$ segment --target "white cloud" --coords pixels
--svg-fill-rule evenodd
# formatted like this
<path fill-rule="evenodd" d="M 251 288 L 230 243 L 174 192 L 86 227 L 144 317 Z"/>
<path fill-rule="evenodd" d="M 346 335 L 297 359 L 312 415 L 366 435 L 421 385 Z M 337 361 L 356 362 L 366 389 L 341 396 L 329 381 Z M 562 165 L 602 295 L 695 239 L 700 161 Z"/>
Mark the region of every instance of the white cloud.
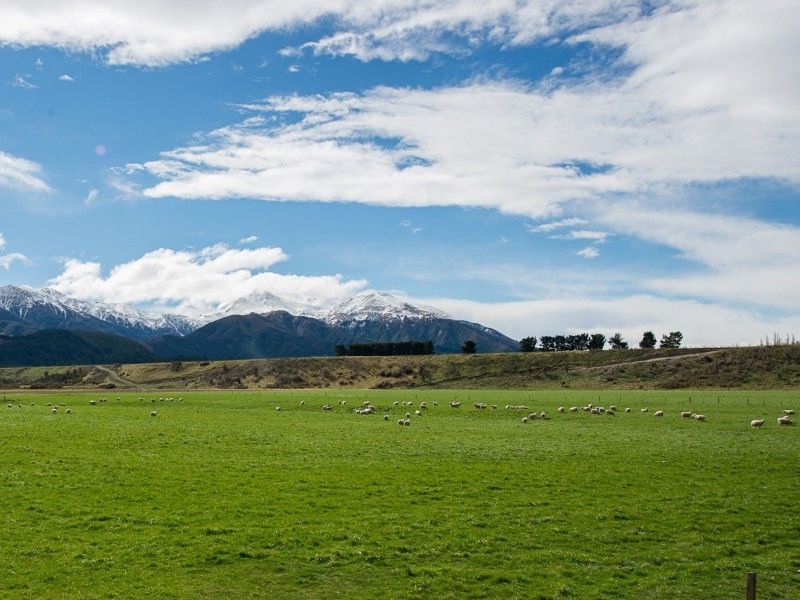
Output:
<path fill-rule="evenodd" d="M 29 261 L 25 255 L 16 252 L 3 255 L 0 255 L 0 269 L 9 270 L 15 261 L 27 264 Z M 4 235 L 0 232 L 0 251 L 5 247 L 7 243 Z"/>
<path fill-rule="evenodd" d="M 290 3 L 271 0 L 232 0 L 222 3 L 212 0 L 197 0 L 193 2 L 134 2 L 130 0 L 86 0 L 78 4 L 47 0 L 33 3 L 26 0 L 5 0 L 0 6 L 0 44 L 14 46 L 52 46 L 78 51 L 101 51 L 108 63 L 156 66 L 195 60 L 208 53 L 233 48 L 264 31 L 279 31 L 314 23 L 324 17 L 335 26 L 332 35 L 306 45 L 317 53 L 352 55 L 362 60 L 380 59 L 420 60 L 435 52 L 463 52 L 479 43 L 518 45 L 589 27 L 617 22 L 639 14 L 638 3 L 631 0 L 595 0 L 591 2 L 554 0 L 387 0 L 367 4 L 361 0 L 296 0 Z"/>
<path fill-rule="evenodd" d="M 574 230 L 565 234 L 550 236 L 554 239 L 575 240 L 591 240 L 598 243 L 603 243 L 607 238 L 609 234 L 607 232 L 590 230 Z"/>
<path fill-rule="evenodd" d="M 248 244 L 256 242 L 259 238 L 255 235 L 251 235 L 251 236 L 246 237 L 239 240 L 239 244 Z"/>
<path fill-rule="evenodd" d="M 577 255 L 587 259 L 592 259 L 598 257 L 600 253 L 595 247 L 590 246 L 576 252 Z"/>
<path fill-rule="evenodd" d="M 74 78 L 72 77 L 68 74 L 64 74 L 57 78 L 61 81 L 68 82 L 74 82 Z"/>
<path fill-rule="evenodd" d="M 34 162 L 5 153 L 0 150 L 0 187 L 10 187 L 26 189 L 39 192 L 47 192 L 52 191 L 50 187 L 42 178 L 42 170 L 40 165 Z"/>
<path fill-rule="evenodd" d="M 296 73 L 300 71 L 301 69 L 299 65 L 290 65 L 287 69 L 288 72 L 291 73 Z"/>
<path fill-rule="evenodd" d="M 447 298 L 424 298 L 419 301 L 442 308 L 455 317 L 488 325 L 517 339 L 525 336 L 589 331 L 609 334 L 619 330 L 629 342 L 637 343 L 644 331 L 653 330 L 657 334 L 677 330 L 683 331 L 685 346 L 708 346 L 742 344 L 758 344 L 764 335 L 773 332 L 790 333 L 800 331 L 800 313 L 796 311 L 783 316 L 770 316 L 758 311 L 740 309 L 716 303 L 668 299 L 650 295 L 633 295 L 614 299 L 590 299 L 558 298 L 545 300 L 496 303 L 485 303 Z"/>
<path fill-rule="evenodd" d="M 366 282 L 362 280 L 346 280 L 339 275 L 310 276 L 275 273 L 269 269 L 288 258 L 281 248 L 265 247 L 246 249 L 232 249 L 222 244 L 218 244 L 198 250 L 175 250 L 163 248 L 149 252 L 141 257 L 114 267 L 105 276 L 99 263 L 70 259 L 65 261 L 62 273 L 50 281 L 49 285 L 63 293 L 77 298 L 129 303 L 157 303 L 183 313 L 196 315 L 210 312 L 220 304 L 232 301 L 255 292 L 269 291 L 285 299 L 313 305 L 330 304 L 342 296 L 354 293 L 364 287 Z"/>
<path fill-rule="evenodd" d="M 98 199 L 99 195 L 99 191 L 96 189 L 91 189 L 84 200 L 84 204 L 88 206 L 94 203 Z"/>
<path fill-rule="evenodd" d="M 540 224 L 536 226 L 528 226 L 528 230 L 533 233 L 549 233 L 560 229 L 585 225 L 589 223 L 586 219 L 574 217 L 564 219 Z"/>
<path fill-rule="evenodd" d="M 11 82 L 12 86 L 24 89 L 30 89 L 28 90 L 38 89 L 39 86 L 30 81 L 30 75 L 26 75 L 16 74 Z"/>

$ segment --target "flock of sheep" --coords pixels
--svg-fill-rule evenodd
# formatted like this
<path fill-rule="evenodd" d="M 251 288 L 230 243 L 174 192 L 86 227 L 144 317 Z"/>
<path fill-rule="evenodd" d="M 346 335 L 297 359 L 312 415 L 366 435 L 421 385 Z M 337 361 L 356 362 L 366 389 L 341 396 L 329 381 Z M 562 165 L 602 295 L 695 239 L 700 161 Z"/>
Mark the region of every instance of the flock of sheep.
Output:
<path fill-rule="evenodd" d="M 619 412 L 617 406 L 611 405 L 607 408 L 589 403 L 585 406 L 573 406 L 568 409 L 563 406 L 557 407 L 558 414 L 585 412 L 596 415 L 614 416 Z M 535 420 L 550 420 L 549 415 L 544 411 L 531 413 L 529 407 L 522 405 L 505 405 L 505 411 L 521 411 L 529 413 L 521 418 L 523 425 Z M 409 410 L 396 422 L 401 426 L 411 426 L 412 413 L 410 409 L 414 407 L 414 402 L 408 401 L 393 401 L 393 407 L 401 406 Z M 784 409 L 777 419 L 778 426 L 790 426 L 794 424 L 795 409 Z M 354 409 L 354 413 L 360 415 L 367 415 L 374 414 L 378 409 L 368 401 L 364 401 L 361 406 Z M 693 419 L 700 422 L 706 421 L 706 415 L 683 410 L 680 414 L 681 418 Z M 498 410 L 498 405 L 494 404 L 488 405 L 482 402 L 477 402 L 472 405 L 476 410 L 484 410 L 490 407 L 494 410 Z M 428 408 L 427 402 L 423 401 L 415 411 L 413 416 L 421 417 Z M 177 401 L 172 397 L 150 398 L 150 403 Z M 750 423 L 751 427 L 760 428 L 765 424 L 766 419 L 753 419 Z M 58 414 L 60 405 L 46 403 L 52 414 Z M 102 397 L 97 400 L 91 398 L 88 403 L 93 406 L 99 402 L 104 403 L 108 401 L 107 397 Z M 449 403 L 450 408 L 459 409 L 462 403 L 454 400 Z M 664 410 L 655 410 L 652 414 L 656 417 L 664 417 Z M 334 407 L 330 404 L 326 404 L 321 407 L 323 411 L 332 411 Z M 66 414 L 71 414 L 71 408 L 66 407 L 66 403 L 62 403 Z M 622 412 L 626 414 L 633 412 L 631 407 L 626 407 Z M 339 400 L 338 405 L 345 407 L 347 400 Z M 649 413 L 649 407 L 639 409 L 641 413 Z M 149 417 L 157 417 L 157 410 L 152 410 Z M 386 413 L 383 417 L 384 421 L 390 421 L 390 416 Z M 276 406 L 277 412 L 284 409 L 280 406 Z M 306 400 L 300 400 L 300 406 L 304 405 Z M 144 402 L 144 398 L 139 396 L 138 401 Z M 180 397 L 176 400 L 181 403 L 184 399 Z M 7 408 L 13 408 L 12 404 L 8 403 Z M 438 403 L 433 401 L 433 405 L 437 407 Z"/>
<path fill-rule="evenodd" d="M 590 403 L 584 407 L 573 406 L 568 409 L 563 406 L 558 407 L 557 414 L 585 412 L 596 415 L 615 416 L 619 411 L 617 405 L 611 405 L 607 408 Z M 535 420 L 549 420 L 550 418 L 545 411 L 538 412 L 530 412 L 529 406 L 519 405 L 505 405 L 505 410 L 529 412 L 521 420 L 524 425 Z M 368 401 L 364 401 L 360 407 L 355 408 L 353 412 L 358 415 L 367 415 L 374 414 L 378 409 Z M 791 417 L 795 415 L 794 409 L 784 409 L 781 416 L 777 420 L 779 425 L 790 426 L 795 424 Z M 706 422 L 706 415 L 695 413 L 691 411 L 680 411 L 681 418 L 692 419 L 699 422 Z M 412 414 L 410 410 L 396 422 L 401 426 L 410 426 Z M 482 402 L 475 402 L 472 407 L 479 410 L 484 410 L 490 407 L 495 410 L 499 409 L 497 404 L 488 405 Z M 413 408 L 414 403 L 410 401 L 393 401 L 393 407 Z M 423 401 L 414 412 L 414 416 L 420 417 L 428 407 L 427 403 Z M 751 421 L 751 427 L 760 427 L 765 423 L 765 419 L 756 419 Z M 453 400 L 448 405 L 454 409 L 460 409 L 462 402 Z M 652 413 L 654 417 L 664 417 L 666 413 L 662 410 L 656 410 Z M 322 406 L 323 411 L 333 411 L 333 405 L 327 404 Z M 625 407 L 623 414 L 632 413 L 631 407 Z M 641 413 L 645 414 L 649 412 L 649 408 L 645 407 L 640 409 Z M 337 405 L 346 406 L 347 400 L 340 400 Z M 384 421 L 390 421 L 390 416 L 386 413 L 383 417 Z M 283 407 L 277 406 L 276 410 L 281 411 Z M 304 405 L 305 401 L 301 399 L 300 404 Z M 439 405 L 434 400 L 433 405 Z"/>

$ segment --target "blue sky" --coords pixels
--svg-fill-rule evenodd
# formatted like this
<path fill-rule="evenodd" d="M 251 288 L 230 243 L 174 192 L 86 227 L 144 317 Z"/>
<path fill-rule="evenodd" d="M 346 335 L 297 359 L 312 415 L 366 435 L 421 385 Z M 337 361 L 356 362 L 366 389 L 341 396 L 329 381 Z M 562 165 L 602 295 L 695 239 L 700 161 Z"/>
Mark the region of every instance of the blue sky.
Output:
<path fill-rule="evenodd" d="M 0 282 L 54 287 L 72 296 L 191 313 L 208 312 L 221 303 L 258 290 L 321 305 L 366 289 L 389 290 L 442 308 L 455 316 L 485 323 L 516 337 L 590 328 L 638 337 L 643 330 L 683 330 L 688 344 L 755 343 L 774 331 L 800 334 L 800 270 L 796 257 L 800 252 L 800 116 L 800 41 L 793 28 L 800 11 L 792 2 L 593 2 L 509 2 L 390 0 L 370 7 L 358 2 L 283 4 L 263 1 L 171 3 L 87 2 L 76 8 L 48 1 L 33 6 L 11 0 L 0 9 Z"/>

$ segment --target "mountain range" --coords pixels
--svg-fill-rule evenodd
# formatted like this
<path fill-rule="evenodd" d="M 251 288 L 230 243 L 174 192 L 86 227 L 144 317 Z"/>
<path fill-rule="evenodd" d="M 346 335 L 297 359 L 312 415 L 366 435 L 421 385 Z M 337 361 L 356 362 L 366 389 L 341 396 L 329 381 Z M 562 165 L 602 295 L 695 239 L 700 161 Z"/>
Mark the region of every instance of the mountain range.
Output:
<path fill-rule="evenodd" d="M 474 340 L 481 352 L 516 351 L 518 343 L 499 332 L 479 324 L 455 319 L 438 309 L 412 304 L 394 295 L 382 292 L 363 293 L 343 300 L 331 308 L 321 309 L 312 305 L 288 301 L 268 292 L 255 293 L 219 307 L 216 311 L 198 318 L 144 311 L 128 305 L 84 301 L 68 297 L 52 289 L 36 289 L 23 286 L 0 286 L 0 364 L 7 365 L 95 363 L 190 359 L 202 360 L 331 355 L 336 344 L 432 340 L 438 353 L 458 352 L 464 340 Z M 65 331 L 81 335 L 65 336 Z M 85 336 L 84 332 L 104 335 Z"/>

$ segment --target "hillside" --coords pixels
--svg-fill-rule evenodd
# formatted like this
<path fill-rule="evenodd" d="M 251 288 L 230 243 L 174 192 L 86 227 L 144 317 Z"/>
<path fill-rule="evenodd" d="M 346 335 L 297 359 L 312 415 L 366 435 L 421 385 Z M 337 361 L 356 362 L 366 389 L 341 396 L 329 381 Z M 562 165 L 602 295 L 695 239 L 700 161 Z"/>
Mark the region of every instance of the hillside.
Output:
<path fill-rule="evenodd" d="M 151 351 L 138 342 L 118 335 L 89 331 L 46 330 L 15 337 L 0 336 L 0 366 L 23 366 L 138 362 L 156 359 Z"/>
<path fill-rule="evenodd" d="M 7 388 L 26 386 L 43 387 L 62 378 L 64 385 L 89 388 L 111 383 L 123 387 L 165 389 L 388 388 L 579 389 L 800 389 L 800 346 L 711 349 L 639 350 L 523 354 L 519 353 L 398 357 L 340 357 L 129 364 L 114 367 L 114 376 L 92 367 L 70 370 L 63 368 L 34 368 L 0 369 L 0 386 Z"/>

